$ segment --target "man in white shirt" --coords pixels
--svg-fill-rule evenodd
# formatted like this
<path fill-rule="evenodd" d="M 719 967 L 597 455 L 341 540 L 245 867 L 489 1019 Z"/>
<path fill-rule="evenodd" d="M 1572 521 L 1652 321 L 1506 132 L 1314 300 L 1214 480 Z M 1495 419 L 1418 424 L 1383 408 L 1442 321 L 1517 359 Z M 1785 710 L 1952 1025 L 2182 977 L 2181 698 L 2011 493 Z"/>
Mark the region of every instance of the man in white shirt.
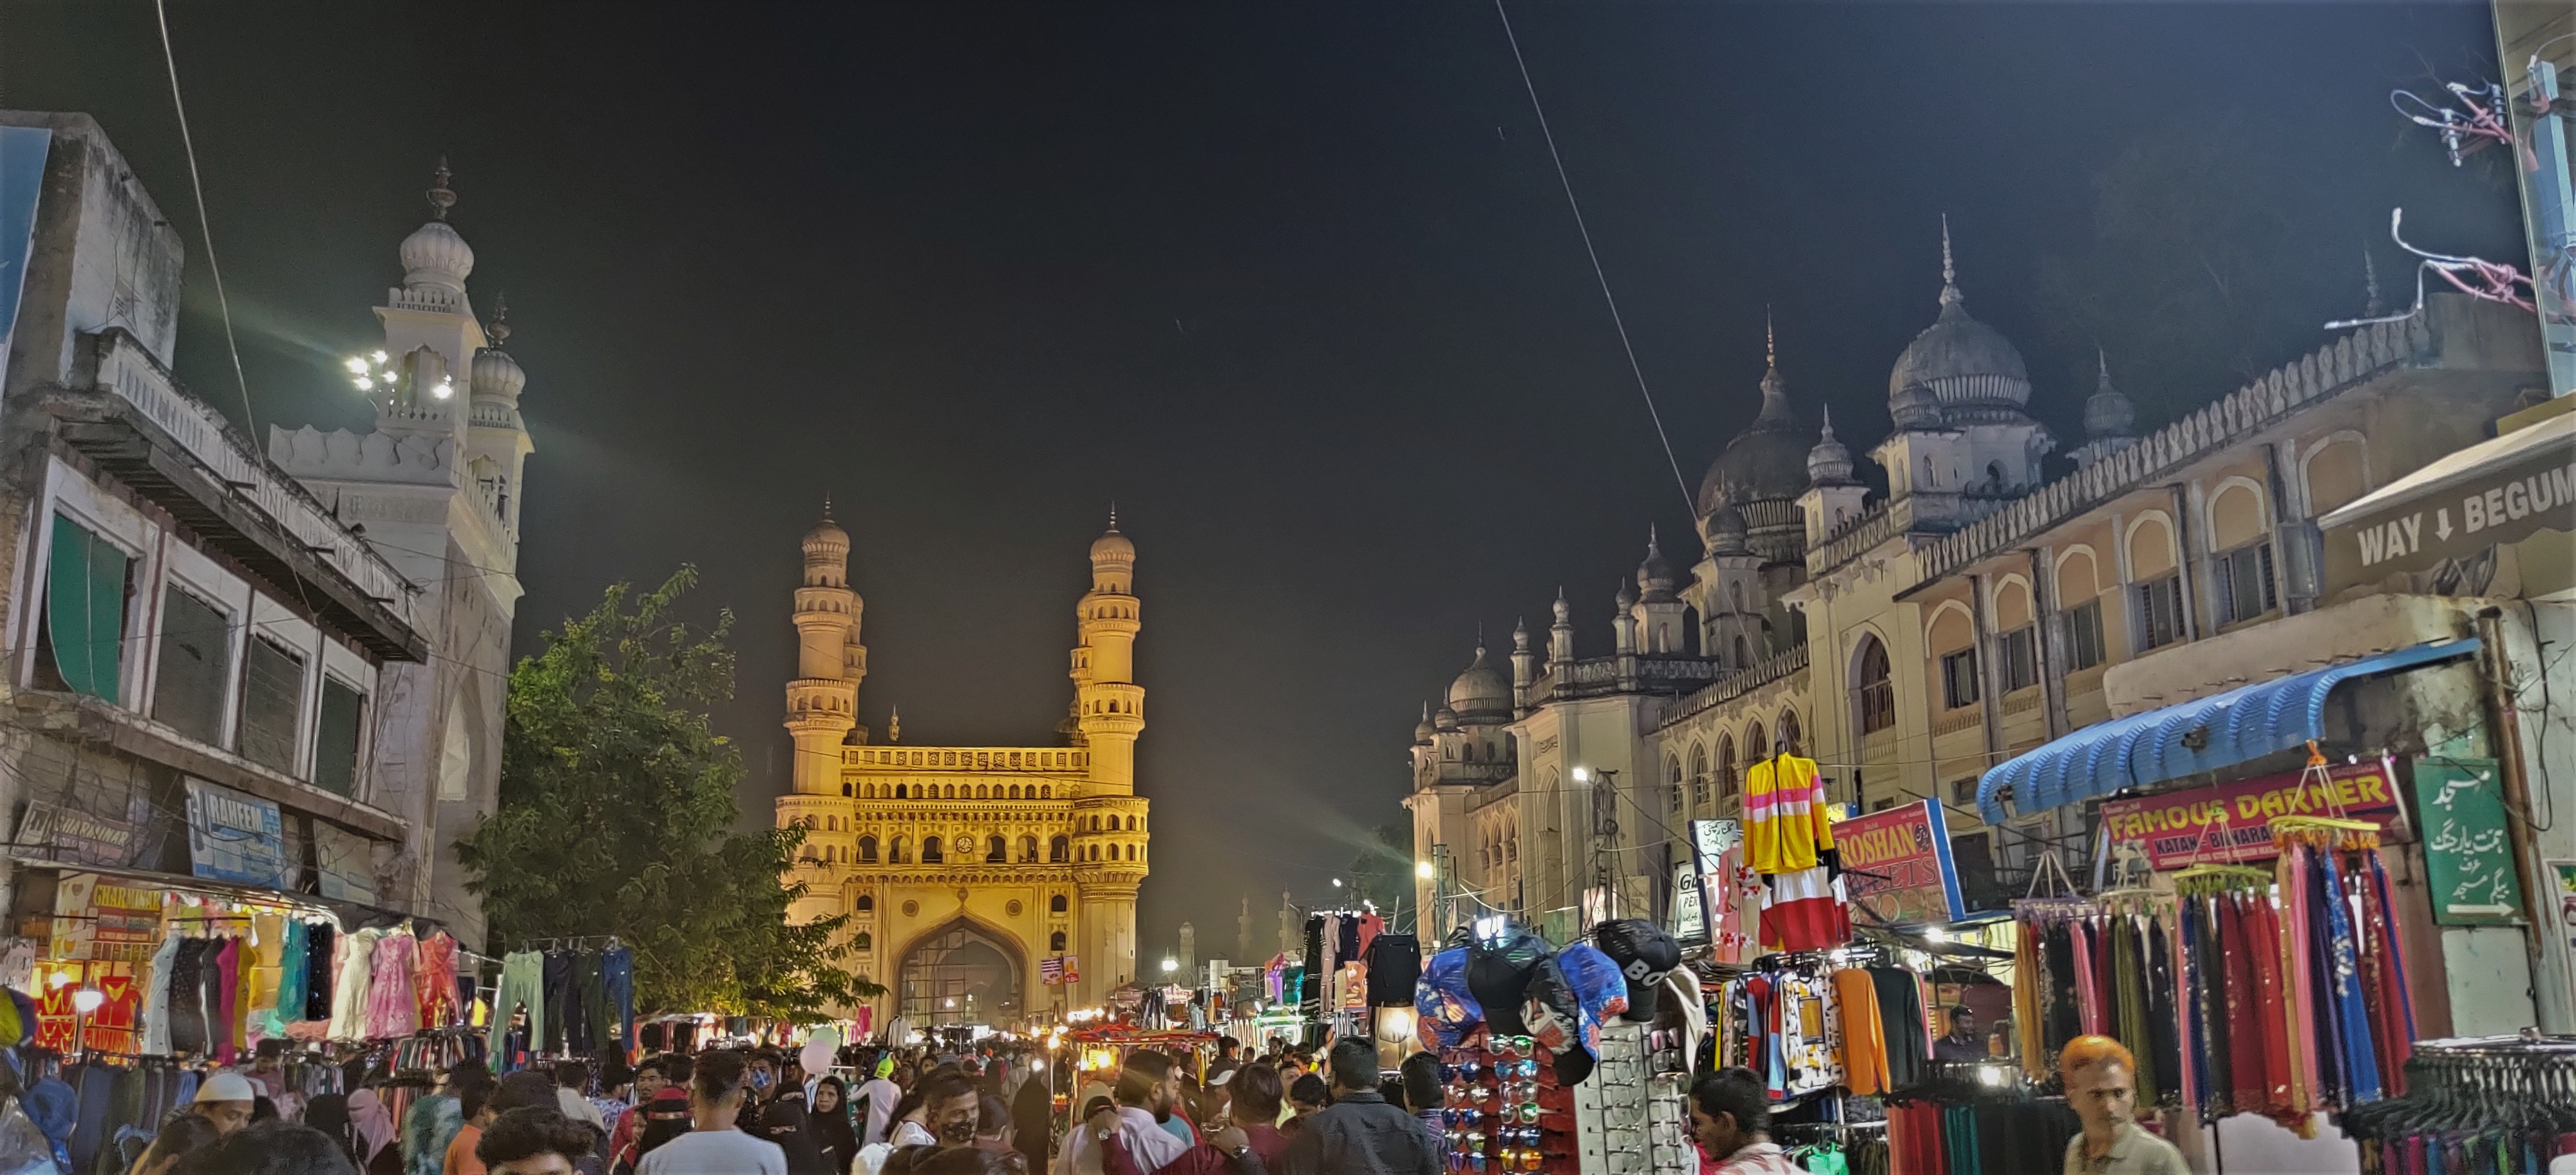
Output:
<path fill-rule="evenodd" d="M 785 1153 L 778 1145 L 735 1128 L 735 1123 L 745 1104 L 746 1063 L 738 1053 L 710 1053 L 698 1058 L 694 1067 L 691 1098 L 693 1129 L 665 1143 L 643 1158 L 638 1175 L 788 1175 Z"/>
<path fill-rule="evenodd" d="M 851 1096 L 867 1110 L 860 1145 L 865 1146 L 885 1142 L 887 1129 L 893 1110 L 903 1097 L 902 1089 L 890 1079 L 895 1067 L 895 1059 L 890 1050 L 875 1062 L 871 1078 L 859 1086 Z"/>
<path fill-rule="evenodd" d="M 1053 1175 L 1103 1175 L 1102 1146 L 1113 1133 L 1139 1168 L 1150 1173 L 1172 1162 L 1190 1147 L 1163 1128 L 1160 1120 L 1169 1114 L 1175 1086 L 1167 1058 L 1148 1050 L 1139 1050 L 1121 1071 L 1113 1095 L 1117 1106 L 1077 1125 L 1070 1131 L 1054 1165 Z"/>
<path fill-rule="evenodd" d="M 589 1080 L 588 1066 L 580 1060 L 565 1060 L 554 1065 L 554 1076 L 560 1112 L 568 1119 L 590 1125 L 605 1137 L 608 1131 L 603 1115 L 585 1095 Z"/>

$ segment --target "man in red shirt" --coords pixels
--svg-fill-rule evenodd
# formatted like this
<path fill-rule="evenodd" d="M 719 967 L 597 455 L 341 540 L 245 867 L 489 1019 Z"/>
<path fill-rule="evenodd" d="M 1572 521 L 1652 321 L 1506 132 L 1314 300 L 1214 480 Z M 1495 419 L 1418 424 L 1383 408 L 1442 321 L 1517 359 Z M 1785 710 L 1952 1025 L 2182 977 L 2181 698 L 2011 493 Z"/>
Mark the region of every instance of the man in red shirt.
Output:
<path fill-rule="evenodd" d="M 1230 1124 L 1160 1168 L 1150 1172 L 1140 1168 L 1123 1144 L 1113 1138 L 1104 1151 L 1104 1175 L 1262 1175 L 1279 1170 L 1288 1140 L 1276 1128 L 1282 1096 L 1281 1075 L 1267 1063 L 1256 1062 L 1236 1068 L 1219 1080 L 1231 1093 L 1229 1109 Z"/>

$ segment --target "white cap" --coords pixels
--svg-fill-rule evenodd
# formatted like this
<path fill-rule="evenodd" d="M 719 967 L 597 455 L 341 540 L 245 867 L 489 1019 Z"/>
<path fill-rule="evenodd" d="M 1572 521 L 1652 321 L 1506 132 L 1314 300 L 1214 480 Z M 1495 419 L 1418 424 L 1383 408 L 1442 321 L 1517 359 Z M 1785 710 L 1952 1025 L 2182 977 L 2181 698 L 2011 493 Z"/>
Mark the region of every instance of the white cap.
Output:
<path fill-rule="evenodd" d="M 251 1083 L 239 1073 L 226 1070 L 212 1073 L 200 1087 L 194 1099 L 195 1103 L 246 1102 L 253 1101 L 257 1095 Z"/>

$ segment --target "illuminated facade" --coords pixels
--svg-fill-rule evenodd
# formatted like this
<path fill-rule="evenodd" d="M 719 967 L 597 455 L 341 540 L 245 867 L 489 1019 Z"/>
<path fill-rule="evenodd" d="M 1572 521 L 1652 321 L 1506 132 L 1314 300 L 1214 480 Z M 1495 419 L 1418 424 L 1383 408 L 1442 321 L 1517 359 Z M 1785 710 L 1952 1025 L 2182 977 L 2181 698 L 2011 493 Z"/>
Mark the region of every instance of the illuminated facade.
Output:
<path fill-rule="evenodd" d="M 1112 525 L 1090 548 L 1092 586 L 1077 605 L 1077 641 L 1069 662 L 1076 693 L 1058 744 L 1003 747 L 903 747 L 893 723 L 881 745 L 856 720 L 857 692 L 868 668 L 861 630 L 863 603 L 848 581 L 849 536 L 827 516 L 803 539 L 804 571 L 794 617 L 800 640 L 798 677 L 786 686 L 789 730 L 796 746 L 789 793 L 776 802 L 780 828 L 801 822 L 811 831 L 790 878 L 808 889 L 790 915 L 802 919 L 851 914 L 852 969 L 891 989 L 875 1002 L 877 1022 L 1010 1024 L 1060 1008 L 1097 1006 L 1110 989 L 1135 977 L 1135 893 L 1148 870 L 1149 802 L 1134 794 L 1134 746 L 1142 729 L 1143 689 L 1134 682 L 1133 643 L 1142 623 L 1132 584 L 1134 545 Z M 1040 985 L 1039 961 L 1057 954 L 1076 956 L 1079 981 L 1067 989 Z"/>

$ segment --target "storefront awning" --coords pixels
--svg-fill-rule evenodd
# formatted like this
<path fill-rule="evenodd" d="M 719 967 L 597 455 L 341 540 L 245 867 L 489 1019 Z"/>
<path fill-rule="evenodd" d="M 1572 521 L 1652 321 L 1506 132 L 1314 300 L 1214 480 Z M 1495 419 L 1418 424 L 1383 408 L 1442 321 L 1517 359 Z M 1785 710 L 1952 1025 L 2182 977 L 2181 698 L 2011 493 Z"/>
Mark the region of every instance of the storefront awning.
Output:
<path fill-rule="evenodd" d="M 2414 646 L 2341 665 L 2298 674 L 2088 727 L 2007 761 L 1983 774 L 1976 797 L 1981 815 L 1990 825 L 2004 822 L 2003 798 L 2007 790 L 2024 815 L 2140 786 L 2212 771 L 2296 747 L 2323 736 L 2324 705 L 2335 686 L 2350 680 L 2467 656 L 2481 647 L 2474 637 Z"/>
<path fill-rule="evenodd" d="M 2541 530 L 2576 531 L 2576 412 L 2563 414 L 2463 448 L 2323 516 L 2320 520 L 2330 566 L 2348 566 L 2367 576 L 2427 569 L 2447 559 L 2467 558 L 2500 543 L 2518 542 Z"/>

